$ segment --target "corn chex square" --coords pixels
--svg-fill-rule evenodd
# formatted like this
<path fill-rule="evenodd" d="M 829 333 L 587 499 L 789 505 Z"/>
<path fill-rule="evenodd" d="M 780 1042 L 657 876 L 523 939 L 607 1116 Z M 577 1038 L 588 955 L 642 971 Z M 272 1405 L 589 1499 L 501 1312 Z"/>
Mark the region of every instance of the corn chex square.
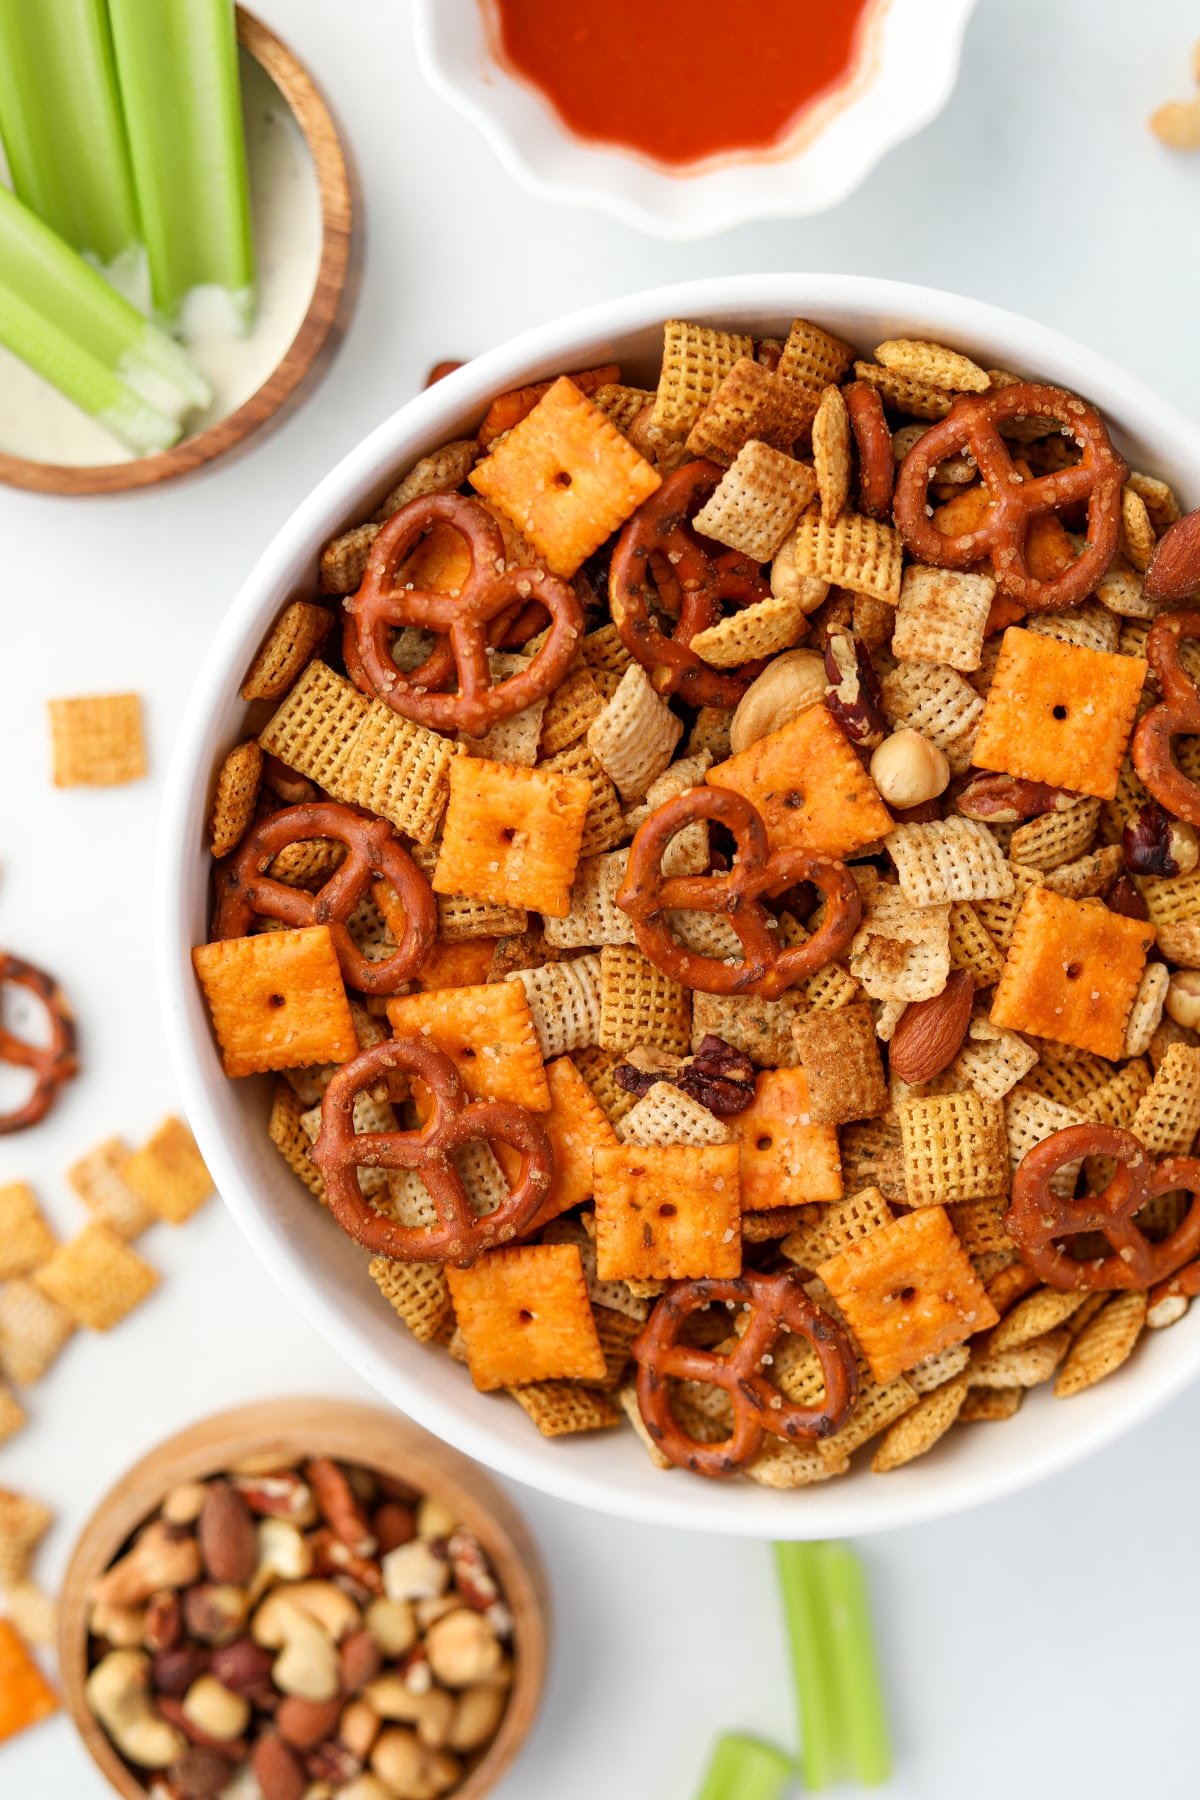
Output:
<path fill-rule="evenodd" d="M 532 908 L 552 916 L 564 916 L 570 911 L 570 895 L 591 795 L 587 782 L 575 777 L 472 758 L 458 758 L 450 767 L 450 792 L 439 856 L 432 883 L 435 892 L 511 906 Z"/>
<path fill-rule="evenodd" d="M 896 826 L 884 841 L 897 873 L 900 890 L 914 906 L 925 907 L 944 903 L 1002 898 L 1014 892 L 1014 881 L 998 841 L 986 825 L 954 814 L 942 820 Z"/>
<path fill-rule="evenodd" d="M 892 639 L 892 652 L 899 660 L 917 660 L 945 665 L 963 673 L 976 670 L 980 665 L 988 616 L 996 589 L 995 579 L 989 575 L 913 564 L 906 569 L 902 583 Z"/>
<path fill-rule="evenodd" d="M 639 1044 L 678 1054 L 687 1054 L 690 1038 L 690 1007 L 687 989 L 660 970 L 634 946 L 605 945 L 600 952 L 600 1006 L 598 1040 L 600 1048 L 627 1052 Z"/>
<path fill-rule="evenodd" d="M 901 662 L 884 676 L 880 685 L 885 714 L 892 727 L 907 727 L 921 732 L 943 751 L 954 774 L 962 774 L 971 766 L 975 740 L 985 703 L 961 673 L 941 663 Z"/>
<path fill-rule="evenodd" d="M 1076 901 L 1042 888 L 1032 888 L 1024 898 L 990 1014 L 994 1024 L 1077 1046 L 1114 1061 L 1122 1055 L 1126 1022 L 1143 973 L 1147 952 L 1154 939 L 1153 927 L 1114 913 L 1098 901 Z"/>
<path fill-rule="evenodd" d="M 346 768 L 358 728 L 370 710 L 370 704 L 349 679 L 337 673 L 319 659 L 309 662 L 258 737 L 261 748 L 338 799 L 352 799 L 354 790 L 346 782 Z"/>
<path fill-rule="evenodd" d="M 77 1160 L 67 1171 L 67 1179 L 93 1215 L 128 1240 L 137 1236 L 152 1223 L 155 1215 L 147 1204 L 127 1187 L 118 1172 L 130 1153 L 128 1145 L 120 1138 L 109 1138 Z"/>
<path fill-rule="evenodd" d="M 19 1386 L 32 1385 L 40 1379 L 74 1331 L 75 1324 L 62 1307 L 41 1292 L 31 1279 L 22 1277 L 9 1280 L 0 1289 L 0 1375 Z"/>
<path fill-rule="evenodd" d="M 944 1205 L 1003 1196 L 1008 1192 L 1010 1176 L 1008 1142 L 1002 1105 L 969 1090 L 945 1095 L 912 1097 L 901 1101 L 897 1108 L 901 1137 L 907 1203 L 915 1208 Z"/>
<path fill-rule="evenodd" d="M 63 1310 L 76 1325 L 104 1332 L 116 1325 L 155 1288 L 160 1277 L 108 1227 L 96 1221 L 84 1227 L 75 1238 L 60 1246 L 34 1274 L 33 1281 L 42 1293 Z"/>
<path fill-rule="evenodd" d="M 579 1250 L 569 1243 L 504 1248 L 480 1256 L 468 1269 L 448 1268 L 446 1273 L 458 1326 L 464 1341 L 469 1371 L 477 1388 L 488 1391 L 552 1379 L 602 1381 L 606 1375 L 606 1365 L 590 1303 Z"/>
<path fill-rule="evenodd" d="M 835 1125 L 878 1116 L 887 1110 L 888 1095 L 871 1006 L 858 1002 L 834 1011 L 811 1010 L 797 1013 L 792 1022 L 793 1041 L 807 1082 L 809 1118 L 815 1123 Z"/>
<path fill-rule="evenodd" d="M 727 333 L 687 321 L 669 320 L 665 323 L 661 369 L 652 418 L 653 429 L 671 438 L 684 438 L 716 389 L 738 361 L 753 354 L 753 341 L 747 333 Z"/>
<path fill-rule="evenodd" d="M 140 698 L 135 692 L 49 700 L 49 708 L 53 748 L 53 780 L 57 787 L 121 785 L 141 778 L 147 773 Z"/>
<path fill-rule="evenodd" d="M 738 1145 L 675 1145 L 650 1147 L 629 1145 L 597 1150 L 593 1160 L 597 1267 L 600 1280 L 636 1279 L 646 1281 L 735 1276 L 741 1269 Z"/>
<path fill-rule="evenodd" d="M 580 860 L 571 890 L 569 912 L 562 918 L 545 917 L 544 928 L 547 943 L 556 948 L 575 948 L 634 942 L 633 921 L 616 903 L 616 895 L 624 879 L 628 863 L 628 849 Z"/>
<path fill-rule="evenodd" d="M 932 1206 L 911 1213 L 850 1244 L 819 1265 L 818 1274 L 829 1289 L 861 1347 L 875 1381 L 888 1383 L 920 1362 L 995 1324 L 999 1320 L 942 1206 Z"/>
<path fill-rule="evenodd" d="M 321 925 L 216 941 L 192 949 L 193 964 L 207 1000 L 226 1075 L 236 1077 L 269 1070 L 348 1061 L 359 1047 L 329 926 Z"/>

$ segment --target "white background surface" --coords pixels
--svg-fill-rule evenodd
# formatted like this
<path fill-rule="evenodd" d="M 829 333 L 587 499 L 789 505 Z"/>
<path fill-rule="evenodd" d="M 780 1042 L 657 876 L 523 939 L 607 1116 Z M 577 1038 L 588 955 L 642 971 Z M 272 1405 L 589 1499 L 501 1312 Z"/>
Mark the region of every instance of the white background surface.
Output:
<path fill-rule="evenodd" d="M 79 1010 L 86 1070 L 43 1129 L 0 1143 L 0 1180 L 32 1179 L 64 1236 L 81 1218 L 61 1171 L 112 1131 L 138 1141 L 174 1102 L 149 973 L 149 885 L 157 790 L 192 669 L 250 562 L 301 494 L 442 357 L 466 356 L 548 316 L 638 285 L 736 269 L 847 269 L 948 286 L 1032 313 L 1117 357 L 1185 406 L 1200 407 L 1195 298 L 1200 288 L 1200 158 L 1170 160 L 1144 132 L 1147 111 L 1185 89 L 1200 12 L 1185 0 L 984 0 L 969 31 L 960 87 L 943 117 L 889 160 L 838 212 L 814 221 L 751 227 L 696 246 L 661 246 L 615 225 L 529 200 L 491 160 L 481 140 L 424 89 L 410 53 L 408 7 L 399 0 L 259 0 L 258 10 L 317 71 L 358 155 L 369 231 L 362 297 L 349 337 L 328 379 L 301 412 L 237 463 L 148 496 L 68 503 L 0 491 L 0 574 L 5 612 L 0 739 L 7 779 L 0 811 L 0 942 L 58 971 Z M 1200 1394 L 1191 1393 L 1102 1458 L 1013 1502 L 866 1544 L 894 1725 L 897 1800 L 999 1800 L 1012 1794 L 1194 1794 L 1194 1517 Z M 557 1656 L 544 1716 L 503 1800 L 691 1799 L 713 1732 L 739 1726 L 788 1742 L 793 1717 L 767 1551 L 613 1523 L 516 1491 L 546 1555 L 558 1607 Z M 122 1467 L 170 1430 L 223 1405 L 279 1391 L 361 1394 L 363 1388 L 284 1304 L 215 1201 L 181 1233 L 159 1225 L 138 1246 L 165 1275 L 159 1293 L 109 1339 L 80 1336 L 28 1401 L 32 1424 L 0 1452 L 0 1483 L 38 1493 L 60 1511 L 38 1569 L 52 1584 L 88 1511 Z M 146 696 L 153 778 L 129 790 L 56 792 L 50 787 L 45 697 L 129 688 Z M 0 1749 L 1 1800 L 99 1800 L 106 1791 L 61 1719 Z"/>

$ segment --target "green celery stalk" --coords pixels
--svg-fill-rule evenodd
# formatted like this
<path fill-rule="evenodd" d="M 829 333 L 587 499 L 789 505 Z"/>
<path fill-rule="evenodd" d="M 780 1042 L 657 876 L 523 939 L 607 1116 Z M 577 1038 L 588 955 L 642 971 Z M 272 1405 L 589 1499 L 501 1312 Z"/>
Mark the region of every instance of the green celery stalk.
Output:
<path fill-rule="evenodd" d="M 826 1627 L 823 1584 L 819 1564 L 822 1546 L 814 1543 L 775 1543 L 774 1552 L 783 1605 L 799 1711 L 801 1739 L 800 1761 L 806 1787 L 817 1792 L 828 1787 L 840 1774 L 842 1733 L 832 1659 Z"/>
<path fill-rule="evenodd" d="M 697 1800 L 780 1800 L 796 1772 L 792 1760 L 771 1745 L 741 1734 L 727 1733 L 718 1738 Z"/>
<path fill-rule="evenodd" d="M 167 324 L 176 325 L 185 296 L 196 286 L 215 286 L 229 293 L 236 327 L 248 329 L 254 311 L 255 273 L 233 0 L 108 0 L 117 72 L 155 308 Z"/>
<path fill-rule="evenodd" d="M 7 189 L 0 184 L 0 281 L 35 309 L 41 318 L 119 378 L 152 406 L 169 417 L 181 417 L 190 407 L 207 405 L 212 395 L 207 382 L 181 347 L 149 321 Z"/>
<path fill-rule="evenodd" d="M 0 132 L 15 190 L 28 206 L 70 245 L 107 267 L 136 255 L 139 237 L 134 191 L 118 96 L 105 0 L 0 0 Z"/>
<path fill-rule="evenodd" d="M 128 387 L 118 376 L 17 293 L 0 280 L 0 341 L 78 406 L 109 429 L 138 454 L 166 449 L 182 435 L 179 423 L 156 410 Z"/>
<path fill-rule="evenodd" d="M 848 1544 L 831 1541 L 821 1546 L 818 1564 L 832 1661 L 841 1702 L 841 1711 L 850 1769 L 860 1784 L 872 1786 L 886 1782 L 891 1770 L 891 1756 L 885 1708 L 871 1625 L 869 1605 L 862 1562 Z"/>

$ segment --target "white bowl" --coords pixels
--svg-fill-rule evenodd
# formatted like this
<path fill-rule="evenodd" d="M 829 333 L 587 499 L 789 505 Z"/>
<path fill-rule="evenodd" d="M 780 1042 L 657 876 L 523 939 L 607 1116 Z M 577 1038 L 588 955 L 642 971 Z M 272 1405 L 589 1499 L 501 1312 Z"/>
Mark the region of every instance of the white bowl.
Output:
<path fill-rule="evenodd" d="M 250 574 L 217 635 L 184 716 L 164 798 L 156 889 L 158 975 L 168 1036 L 184 1105 L 220 1192 L 267 1268 L 327 1341 L 400 1410 L 482 1463 L 539 1489 L 619 1516 L 756 1537 L 821 1537 L 861 1533 L 953 1512 L 1029 1485 L 1112 1441 L 1189 1383 L 1200 1369 L 1200 1306 L 1171 1331 L 1150 1335 L 1124 1370 L 1094 1390 L 1062 1403 L 1037 1392 L 1003 1429 L 957 1432 L 930 1456 L 885 1479 L 862 1469 L 829 1484 L 791 1494 L 658 1472 L 630 1431 L 545 1441 L 511 1402 L 475 1392 L 463 1367 L 406 1334 L 367 1276 L 367 1258 L 312 1201 L 265 1136 L 269 1083 L 224 1078 L 189 960 L 189 948 L 206 937 L 211 866 L 203 835 L 212 769 L 246 728 L 239 680 L 275 615 L 289 599 L 314 591 L 319 549 L 333 533 L 370 512 L 401 470 L 435 445 L 471 430 L 495 393 L 566 370 L 619 359 L 631 378 L 654 378 L 664 318 L 679 316 L 760 335 L 780 333 L 794 314 L 809 317 L 867 349 L 888 336 L 918 335 L 946 341 L 980 360 L 1062 383 L 1097 402 L 1134 465 L 1168 478 L 1186 500 L 1200 498 L 1200 432 L 1158 396 L 1100 356 L 1031 321 L 973 300 L 902 284 L 856 277 L 767 275 L 696 282 L 618 299 L 537 329 L 478 358 L 411 401 L 356 448 L 297 509 Z"/>
<path fill-rule="evenodd" d="M 568 130 L 540 91 L 500 65 L 493 51 L 489 24 L 479 0 L 415 0 L 417 43 L 422 69 L 435 89 L 482 131 L 513 176 L 539 196 L 604 211 L 650 234 L 678 240 L 708 235 L 754 219 L 805 216 L 828 209 L 849 195 L 888 151 L 929 123 L 946 104 L 957 77 L 962 40 L 975 0 L 876 0 L 867 20 L 859 72 L 804 119 L 789 142 L 770 151 L 726 155 L 697 166 L 694 172 L 669 170 L 629 150 L 582 140 Z"/>

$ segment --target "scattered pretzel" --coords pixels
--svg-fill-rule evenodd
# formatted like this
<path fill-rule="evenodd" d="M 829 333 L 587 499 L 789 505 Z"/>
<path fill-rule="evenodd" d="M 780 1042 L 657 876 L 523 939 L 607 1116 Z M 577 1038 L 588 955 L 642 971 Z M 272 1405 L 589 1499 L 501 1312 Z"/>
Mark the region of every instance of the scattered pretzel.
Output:
<path fill-rule="evenodd" d="M 858 1371 L 850 1341 L 840 1325 L 806 1296 L 799 1271 L 771 1275 L 749 1272 L 737 1279 L 679 1281 L 658 1301 L 630 1352 L 638 1364 L 637 1395 L 640 1414 L 657 1447 L 676 1465 L 715 1479 L 736 1473 L 757 1455 L 767 1434 L 792 1442 L 828 1438 L 847 1417 L 858 1392 Z M 809 1340 L 820 1361 L 825 1383 L 824 1404 L 809 1408 L 788 1401 L 763 1371 L 763 1362 L 786 1331 Z M 669 1383 L 672 1378 L 721 1387 L 728 1395 L 735 1415 L 732 1436 L 717 1443 L 703 1443 L 682 1430 L 673 1412 Z M 727 1355 L 679 1343 L 680 1330 L 691 1313 L 714 1303 L 747 1309 L 747 1329 Z"/>
<path fill-rule="evenodd" d="M 1179 662 L 1182 639 L 1200 637 L 1200 609 L 1161 614 L 1154 622 L 1147 637 L 1146 656 L 1160 684 L 1163 698 L 1138 722 L 1132 738 L 1131 753 L 1136 772 L 1152 796 L 1173 815 L 1194 825 L 1200 824 L 1200 784 L 1184 775 L 1172 759 L 1171 740 L 1177 734 L 1200 732 L 1200 689 Z"/>
<path fill-rule="evenodd" d="M 714 669 L 689 647 L 694 636 L 718 623 L 725 600 L 741 607 L 769 597 L 770 590 L 753 560 L 735 551 L 711 552 L 699 542 L 689 523 L 725 472 L 708 460 L 689 462 L 670 475 L 624 526 L 612 557 L 610 572 L 611 616 L 628 651 L 650 672 L 654 687 L 664 694 L 676 693 L 692 706 L 734 707 L 765 664 L 761 658 L 734 672 Z M 656 621 L 657 612 L 675 615 L 674 627 L 668 636 Z"/>
<path fill-rule="evenodd" d="M 457 494 L 433 494 L 415 498 L 390 518 L 373 541 L 363 583 L 348 605 L 355 624 L 352 677 L 403 716 L 439 731 L 463 730 L 483 737 L 495 724 L 552 693 L 575 655 L 583 628 L 583 611 L 577 595 L 565 581 L 539 568 L 507 569 L 504 541 L 496 521 L 481 503 Z M 424 532 L 436 523 L 448 524 L 464 538 L 472 556 L 470 573 L 458 592 L 423 590 L 397 583 L 397 572 Z M 489 627 L 500 620 L 503 633 L 526 608 L 535 605 L 550 616 L 547 636 L 527 667 L 493 685 L 488 659 Z M 407 625 L 432 632 L 446 640 L 420 668 L 403 674 L 390 656 L 390 631 Z M 457 671 L 458 692 L 437 692 Z"/>
<path fill-rule="evenodd" d="M 1014 1178 L 1011 1206 L 1006 1216 L 1007 1229 L 1020 1248 L 1023 1260 L 1047 1285 L 1066 1290 L 1144 1289 L 1164 1281 L 1200 1254 L 1200 1159 L 1174 1157 L 1152 1164 L 1141 1141 L 1129 1131 L 1096 1124 L 1080 1124 L 1053 1133 L 1024 1156 Z M 1059 1169 L 1086 1156 L 1111 1157 L 1117 1165 L 1104 1192 L 1075 1199 L 1054 1194 L 1049 1183 Z M 1192 1204 L 1177 1229 L 1160 1241 L 1149 1240 L 1136 1223 L 1136 1213 L 1154 1196 L 1181 1190 L 1192 1195 Z M 1061 1241 L 1083 1233 L 1099 1233 L 1108 1241 L 1109 1253 L 1077 1259 Z"/>
<path fill-rule="evenodd" d="M 375 1044 L 336 1071 L 322 1102 L 322 1127 L 310 1154 L 323 1175 L 330 1212 L 347 1235 L 370 1251 L 396 1261 L 469 1265 L 482 1253 L 514 1238 L 529 1227 L 547 1197 L 554 1161 L 549 1141 L 537 1118 L 513 1102 L 468 1102 L 454 1061 L 427 1038 L 416 1035 Z M 423 1128 L 411 1131 L 355 1133 L 353 1115 L 355 1098 L 396 1071 L 418 1077 L 427 1087 L 432 1108 Z M 452 1158 L 454 1152 L 476 1141 L 506 1143 L 518 1152 L 522 1163 L 515 1187 L 492 1213 L 478 1216 Z M 359 1167 L 416 1170 L 439 1216 L 434 1227 L 407 1226 L 375 1209 L 362 1193 L 356 1172 Z"/>
<path fill-rule="evenodd" d="M 887 520 L 891 509 L 895 471 L 891 434 L 879 391 L 869 383 L 857 381 L 842 389 L 854 437 L 859 465 L 859 511 L 876 519 Z"/>
<path fill-rule="evenodd" d="M 0 1135 L 11 1134 L 38 1123 L 52 1107 L 62 1084 L 78 1072 L 75 1025 L 69 1004 L 53 976 L 9 953 L 0 952 L 0 991 L 7 984 L 26 988 L 41 1001 L 50 1022 L 50 1040 L 46 1045 L 33 1044 L 0 1025 L 0 1062 L 32 1071 L 35 1077 L 34 1089 L 22 1106 L 0 1117 Z"/>
<path fill-rule="evenodd" d="M 767 833 L 760 815 L 751 802 L 731 789 L 694 787 L 660 806 L 640 827 L 630 848 L 627 872 L 615 899 L 633 922 L 638 945 L 654 965 L 680 983 L 704 992 L 778 998 L 786 989 L 836 959 L 846 949 L 860 922 L 861 902 L 856 882 L 843 863 L 820 859 L 801 849 L 769 853 Z M 709 820 L 724 826 L 736 840 L 736 858 L 730 870 L 700 875 L 664 876 L 661 862 L 673 837 L 697 820 Z M 825 901 L 825 920 L 803 945 L 781 948 L 778 924 L 760 903 L 761 895 L 777 895 L 800 882 L 813 882 Z M 683 948 L 673 936 L 666 916 L 671 910 L 725 915 L 742 943 L 743 962 L 730 962 Z"/>
<path fill-rule="evenodd" d="M 294 805 L 268 817 L 250 832 L 234 855 L 217 867 L 217 906 L 213 927 L 213 940 L 247 935 L 255 915 L 276 920 L 291 928 L 328 924 L 344 979 L 353 989 L 375 995 L 395 993 L 425 962 L 437 934 L 437 907 L 426 878 L 385 821 L 365 816 L 335 802 Z M 404 910 L 405 932 L 395 951 L 385 959 L 369 961 L 353 941 L 347 923 L 373 879 L 385 879 L 395 891 Z M 279 852 L 292 843 L 321 838 L 343 843 L 348 855 L 315 894 L 274 879 L 264 873 Z"/>
<path fill-rule="evenodd" d="M 930 565 L 962 569 L 989 556 L 999 589 L 1032 611 L 1057 611 L 1090 596 L 1114 560 L 1119 541 L 1122 487 L 1129 469 L 1112 444 L 1100 414 L 1080 398 L 1054 386 L 1019 381 L 992 393 L 960 395 L 944 420 L 923 433 L 901 464 L 895 495 L 895 521 L 911 551 Z M 953 536 L 942 535 L 930 515 L 928 489 L 935 469 L 946 457 L 966 451 L 972 455 L 991 501 L 976 529 Z M 1080 463 L 1031 479 L 1023 479 L 999 431 L 1000 423 L 1019 416 L 1049 418 L 1068 428 L 1084 452 Z M 1044 581 L 1030 574 L 1025 557 L 1026 538 L 1034 518 L 1087 500 L 1087 548 L 1060 574 Z"/>

